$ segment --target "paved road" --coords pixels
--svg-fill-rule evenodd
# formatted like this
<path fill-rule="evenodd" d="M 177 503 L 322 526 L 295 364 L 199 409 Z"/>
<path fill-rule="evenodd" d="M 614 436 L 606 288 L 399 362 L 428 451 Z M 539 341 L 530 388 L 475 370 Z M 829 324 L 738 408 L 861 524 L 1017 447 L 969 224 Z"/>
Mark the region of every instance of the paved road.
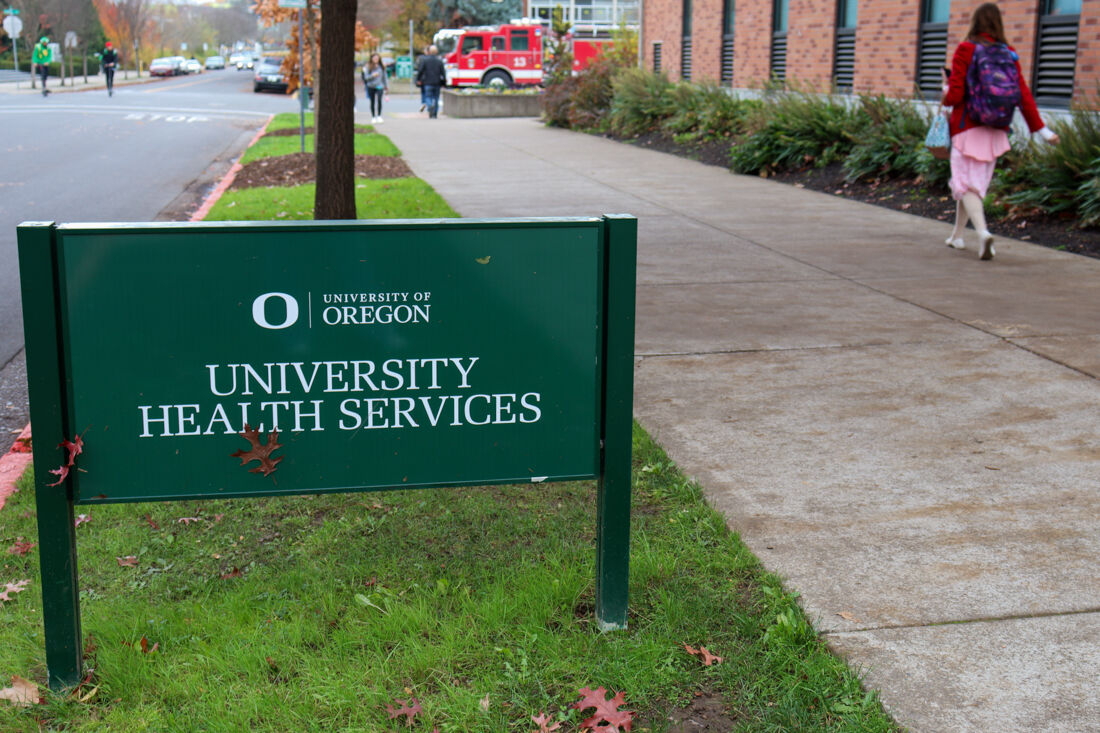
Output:
<path fill-rule="evenodd" d="M 103 90 L 55 93 L 45 98 L 36 93 L 0 87 L 3 171 L 0 175 L 0 447 L 7 449 L 9 432 L 19 430 L 28 420 L 22 358 L 23 336 L 16 248 L 16 226 L 23 221 L 140 221 L 183 218 L 230 164 L 270 113 L 297 110 L 297 101 L 282 95 L 252 93 L 251 74 L 227 70 L 133 86 L 120 86 L 112 98 Z"/>

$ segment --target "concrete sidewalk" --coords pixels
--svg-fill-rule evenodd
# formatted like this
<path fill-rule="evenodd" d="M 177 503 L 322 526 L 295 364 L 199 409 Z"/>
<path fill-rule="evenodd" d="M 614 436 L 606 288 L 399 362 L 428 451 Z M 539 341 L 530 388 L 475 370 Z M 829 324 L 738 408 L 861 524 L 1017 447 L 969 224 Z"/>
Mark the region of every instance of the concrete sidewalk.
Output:
<path fill-rule="evenodd" d="M 466 217 L 632 214 L 639 216 L 635 415 L 680 466 L 704 485 L 709 499 L 769 569 L 783 575 L 831 646 L 861 670 L 899 722 L 913 731 L 1100 731 L 1100 434 L 1100 262 L 998 237 L 996 260 L 979 262 L 973 235 L 965 252 L 944 247 L 949 225 L 718 169 L 582 134 L 545 128 L 532 119 L 432 120 L 391 117 L 385 129 L 414 169 Z"/>

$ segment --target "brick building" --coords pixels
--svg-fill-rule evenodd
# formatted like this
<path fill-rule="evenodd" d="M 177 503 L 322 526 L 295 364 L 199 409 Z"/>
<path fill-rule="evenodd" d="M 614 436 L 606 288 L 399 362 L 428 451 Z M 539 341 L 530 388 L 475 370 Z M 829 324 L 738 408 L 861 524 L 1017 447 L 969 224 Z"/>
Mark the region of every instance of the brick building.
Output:
<path fill-rule="evenodd" d="M 971 15 L 981 0 L 715 0 L 644 0 L 640 39 L 645 67 L 666 71 L 672 79 L 713 80 L 737 88 L 758 87 L 772 78 L 812 88 L 907 97 L 919 89 L 928 96 L 939 94 L 941 66 L 950 65 L 950 57 L 967 32 Z M 1068 106 L 1072 100 L 1080 104 L 1100 93 L 1100 0 L 1003 0 L 998 3 L 1004 17 L 1006 37 L 1019 53 L 1022 67 L 1040 105 Z"/>

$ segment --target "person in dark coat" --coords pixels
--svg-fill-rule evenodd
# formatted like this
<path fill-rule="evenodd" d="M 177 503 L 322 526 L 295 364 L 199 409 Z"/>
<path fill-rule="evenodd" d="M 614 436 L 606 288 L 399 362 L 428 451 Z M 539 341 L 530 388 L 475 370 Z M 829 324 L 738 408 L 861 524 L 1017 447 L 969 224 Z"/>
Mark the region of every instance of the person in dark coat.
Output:
<path fill-rule="evenodd" d="M 102 68 L 105 76 L 106 85 L 109 96 L 113 96 L 113 83 L 116 65 L 118 59 L 117 52 L 114 50 L 111 42 L 107 42 L 104 50 L 101 55 Z"/>
<path fill-rule="evenodd" d="M 439 97 L 440 89 L 446 84 L 446 75 L 443 61 L 438 54 L 438 47 L 431 45 L 427 56 L 422 57 L 416 80 L 422 89 L 430 118 L 437 118 L 438 114 Z"/>

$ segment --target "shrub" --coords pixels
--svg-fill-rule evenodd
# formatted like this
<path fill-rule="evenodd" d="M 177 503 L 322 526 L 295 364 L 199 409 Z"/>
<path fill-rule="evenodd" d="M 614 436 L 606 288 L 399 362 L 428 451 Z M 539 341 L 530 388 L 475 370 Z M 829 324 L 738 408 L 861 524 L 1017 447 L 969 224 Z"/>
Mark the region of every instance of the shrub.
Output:
<path fill-rule="evenodd" d="M 576 76 L 565 76 L 550 81 L 544 96 L 543 107 L 549 124 L 588 130 L 603 130 L 606 126 L 606 120 L 611 108 L 613 89 L 613 79 L 620 70 L 635 63 L 636 48 L 636 36 L 629 33 L 615 35 L 614 44 L 592 62 L 585 71 Z"/>
<path fill-rule="evenodd" d="M 880 178 L 917 177 L 926 173 L 930 167 L 929 160 L 934 160 L 923 144 L 932 117 L 907 101 L 890 99 L 880 96 L 862 98 L 861 103 L 870 123 L 843 163 L 847 180 L 854 181 L 872 177 Z"/>
<path fill-rule="evenodd" d="M 672 93 L 673 85 L 664 73 L 654 73 L 638 68 L 620 70 L 614 79 L 612 105 L 609 118 L 610 129 L 617 134 L 628 137 L 633 137 L 654 130 L 666 119 L 675 113 L 676 108 Z"/>
<path fill-rule="evenodd" d="M 1030 140 L 1013 154 L 1002 159 L 1003 169 L 997 180 L 1005 201 L 1011 205 L 1053 214 L 1065 212 L 1082 213 L 1082 225 L 1097 224 L 1100 207 L 1100 182 L 1097 178 L 1100 173 L 1100 112 L 1088 110 L 1074 111 L 1071 119 L 1055 121 L 1051 126 L 1052 131 L 1060 136 L 1060 144 L 1054 145 Z"/>
<path fill-rule="evenodd" d="M 569 112 L 577 82 L 577 77 L 567 77 L 559 81 L 548 84 L 541 98 L 541 103 L 545 121 L 548 125 L 567 128 L 571 126 Z"/>
<path fill-rule="evenodd" d="M 799 92 L 778 95 L 748 115 L 745 123 L 747 136 L 732 150 L 732 166 L 735 172 L 753 174 L 763 172 L 796 169 L 811 165 L 818 167 L 840 160 L 860 141 L 870 121 L 868 113 L 863 108 L 850 108 L 845 104 L 830 97 Z"/>
<path fill-rule="evenodd" d="M 760 106 L 759 102 L 739 99 L 717 84 L 710 82 L 701 84 L 680 83 L 673 87 L 671 93 L 675 111 L 663 121 L 662 129 L 669 134 L 707 140 L 738 135 L 744 131 L 744 123 L 750 111 Z"/>

